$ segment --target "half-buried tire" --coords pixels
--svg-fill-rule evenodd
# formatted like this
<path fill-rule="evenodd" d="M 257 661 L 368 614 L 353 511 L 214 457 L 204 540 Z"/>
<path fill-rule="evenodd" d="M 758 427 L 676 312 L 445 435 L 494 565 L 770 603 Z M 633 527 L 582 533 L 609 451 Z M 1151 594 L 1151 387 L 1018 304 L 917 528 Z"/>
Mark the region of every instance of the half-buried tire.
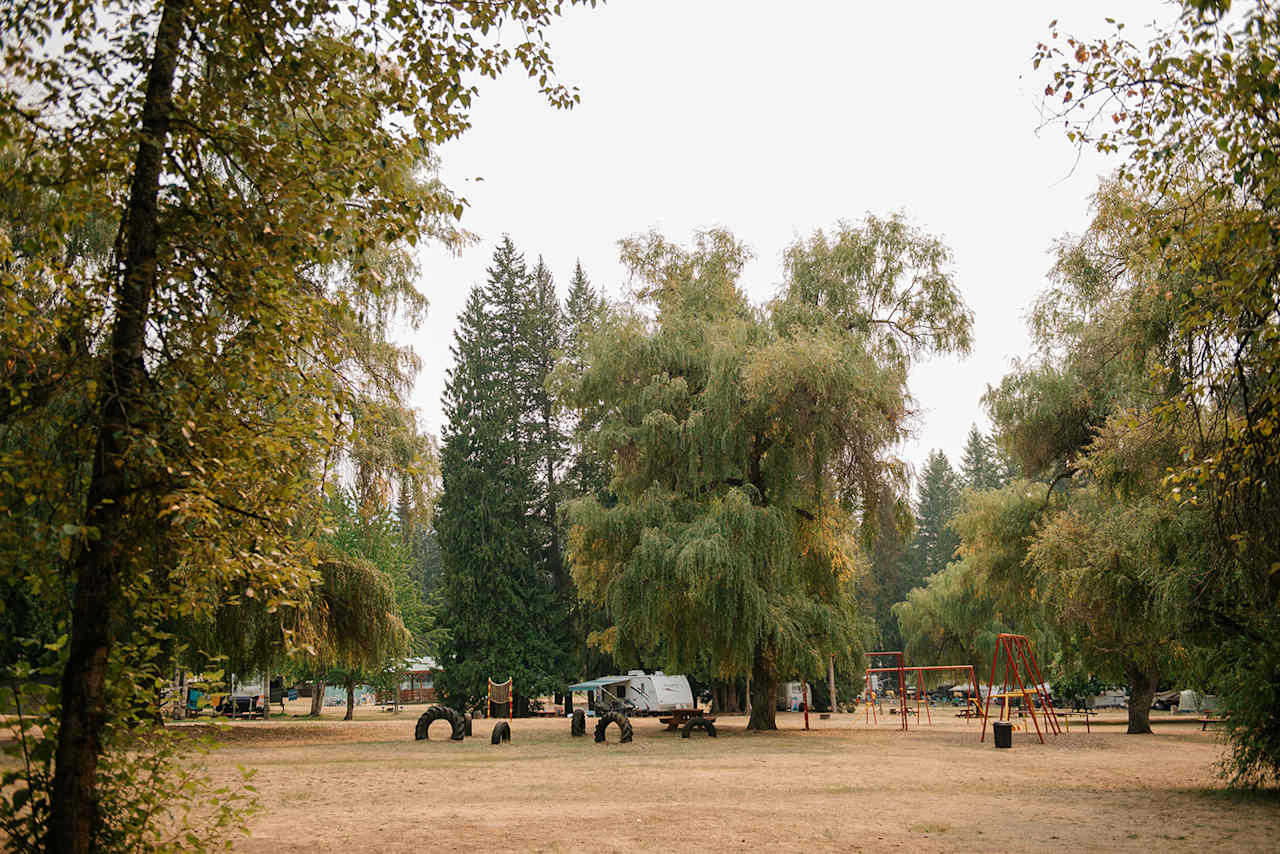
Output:
<path fill-rule="evenodd" d="M 504 741 L 511 742 L 511 732 L 509 723 L 506 721 L 500 721 L 494 728 L 492 732 L 491 741 L 491 745 L 498 745 Z"/>
<path fill-rule="evenodd" d="M 619 743 L 631 743 L 633 738 L 632 726 L 627 716 L 619 712 L 610 711 L 600 717 L 595 728 L 594 739 L 596 743 L 602 743 L 606 741 L 606 730 L 609 724 L 613 723 L 617 725 L 620 735 Z"/>
<path fill-rule="evenodd" d="M 443 719 L 449 722 L 451 729 L 450 740 L 462 741 L 464 736 L 464 724 L 462 718 L 453 710 L 444 706 L 435 705 L 430 707 L 418 720 L 415 729 L 415 740 L 428 740 L 428 727 L 435 721 Z"/>
<path fill-rule="evenodd" d="M 472 730 L 473 718 L 472 714 L 469 712 L 464 714 L 464 735 L 468 737 L 472 736 Z"/>
<path fill-rule="evenodd" d="M 681 732 L 681 738 L 690 738 L 693 730 L 698 728 L 705 730 L 708 736 L 715 738 L 717 734 L 714 723 L 704 717 L 696 717 L 690 719 L 684 723 Z"/>
<path fill-rule="evenodd" d="M 584 736 L 586 731 L 586 721 L 585 712 L 580 709 L 574 711 L 571 720 L 571 735 L 575 737 Z"/>

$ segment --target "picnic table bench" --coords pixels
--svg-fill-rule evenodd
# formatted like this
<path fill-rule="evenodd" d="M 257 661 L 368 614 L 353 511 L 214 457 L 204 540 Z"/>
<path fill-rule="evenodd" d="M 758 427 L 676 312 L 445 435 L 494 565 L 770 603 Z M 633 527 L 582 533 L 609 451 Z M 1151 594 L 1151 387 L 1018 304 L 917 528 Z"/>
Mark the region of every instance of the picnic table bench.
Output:
<path fill-rule="evenodd" d="M 1211 724 L 1220 724 L 1226 720 L 1226 716 L 1207 715 L 1204 717 L 1197 719 L 1202 725 L 1202 732 L 1206 730 L 1207 726 Z"/>
<path fill-rule="evenodd" d="M 714 722 L 715 718 L 709 715 L 705 715 L 701 709 L 676 709 L 664 714 L 664 716 L 659 717 L 659 722 L 664 725 L 668 731 L 676 731 L 688 721 L 694 718 L 704 717 L 709 721 Z"/>

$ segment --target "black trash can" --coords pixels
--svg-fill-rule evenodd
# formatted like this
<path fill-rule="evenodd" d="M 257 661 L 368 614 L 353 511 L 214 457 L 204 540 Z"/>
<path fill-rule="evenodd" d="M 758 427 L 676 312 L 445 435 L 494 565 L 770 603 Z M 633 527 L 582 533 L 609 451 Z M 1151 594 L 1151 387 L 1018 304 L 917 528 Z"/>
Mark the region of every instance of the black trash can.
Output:
<path fill-rule="evenodd" d="M 1011 722 L 997 721 L 993 723 L 994 746 L 998 748 L 1011 748 L 1012 744 L 1012 734 L 1013 726 Z"/>

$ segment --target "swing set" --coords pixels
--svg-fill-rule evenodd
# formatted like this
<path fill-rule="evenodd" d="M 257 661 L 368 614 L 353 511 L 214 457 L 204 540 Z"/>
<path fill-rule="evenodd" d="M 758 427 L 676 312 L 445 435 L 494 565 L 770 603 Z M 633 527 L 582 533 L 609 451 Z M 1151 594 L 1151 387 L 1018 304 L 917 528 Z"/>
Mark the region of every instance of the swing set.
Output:
<path fill-rule="evenodd" d="M 933 723 L 925 685 L 925 674 L 948 671 L 960 671 L 967 677 L 971 692 L 970 698 L 978 696 L 978 685 L 975 668 L 968 665 L 905 666 L 903 659 L 903 653 L 899 651 L 880 651 L 866 654 L 870 663 L 874 663 L 875 657 L 888 657 L 896 662 L 896 666 L 880 667 L 868 667 L 864 672 L 865 691 L 868 698 L 872 698 L 871 679 L 872 674 L 897 674 L 898 690 L 897 694 L 902 730 L 909 730 L 908 686 L 906 677 L 909 673 L 914 675 L 914 684 L 911 689 L 916 705 L 915 712 L 918 722 L 922 704 L 928 723 Z M 865 713 L 866 723 L 878 723 L 876 701 L 868 700 Z M 966 701 L 964 716 L 968 720 L 974 700 Z"/>
<path fill-rule="evenodd" d="M 983 727 L 980 741 L 984 741 L 991 700 L 994 695 L 1001 699 L 999 721 L 1009 720 L 1012 715 L 1008 700 L 1020 698 L 1025 711 L 1031 718 L 1040 741 L 1044 744 L 1044 736 L 1036 710 L 1038 704 L 1048 731 L 1057 736 L 1061 732 L 1057 714 L 1047 690 L 1039 667 L 1026 636 L 1002 633 L 997 638 L 987 694 L 983 710 Z M 997 694 L 994 690 L 998 668 L 1002 661 L 1004 665 L 1002 689 Z"/>

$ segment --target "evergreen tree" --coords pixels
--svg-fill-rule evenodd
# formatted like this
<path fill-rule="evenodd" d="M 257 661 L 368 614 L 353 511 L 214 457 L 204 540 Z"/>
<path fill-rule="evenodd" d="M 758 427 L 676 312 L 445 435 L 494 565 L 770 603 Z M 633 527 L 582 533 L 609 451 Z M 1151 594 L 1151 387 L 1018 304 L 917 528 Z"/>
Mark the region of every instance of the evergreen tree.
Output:
<path fill-rule="evenodd" d="M 519 705 L 530 696 L 562 688 L 566 677 L 562 608 L 558 607 L 547 562 L 545 524 L 538 514 L 537 453 L 528 440 L 532 424 L 531 362 L 526 303 L 531 281 L 523 260 L 508 237 L 496 249 L 486 287 L 473 289 L 455 332 L 454 363 L 445 392 L 444 407 L 447 418 L 441 460 L 443 487 L 435 522 L 442 562 L 442 622 L 451 634 L 442 645 L 440 690 L 451 704 L 460 708 L 478 703 L 486 693 L 486 678 L 513 679 Z"/>
<path fill-rule="evenodd" d="M 998 453 L 990 439 L 982 434 L 975 424 L 971 426 L 963 453 L 961 465 L 961 484 L 966 488 L 980 491 L 999 488 L 1007 483 L 1008 465 Z"/>
<path fill-rule="evenodd" d="M 567 463 L 562 485 L 562 494 L 565 502 L 590 496 L 607 506 L 614 504 L 609 492 L 610 471 L 605 458 L 597 447 L 599 419 L 593 408 L 574 406 L 570 389 L 581 380 L 587 368 L 589 346 L 600 328 L 604 313 L 604 303 L 590 282 L 579 261 L 575 264 L 563 313 L 562 351 L 553 379 L 559 405 L 565 412 Z M 585 676 L 624 669 L 622 661 L 590 640 L 600 636 L 611 624 L 602 606 L 578 598 L 575 587 L 572 606 L 572 630 L 578 672 Z"/>
<path fill-rule="evenodd" d="M 562 556 L 562 539 L 559 526 L 559 508 L 561 500 L 563 471 L 568 452 L 568 438 L 555 408 L 548 381 L 563 348 L 564 319 L 555 290 L 554 279 L 540 257 L 531 275 L 531 287 L 527 290 L 523 313 L 524 366 L 522 371 L 525 432 L 522 440 L 533 468 L 534 501 L 533 510 L 537 518 L 537 535 L 541 561 L 550 575 L 558 598 L 564 602 L 566 616 L 572 595 L 572 583 Z"/>
<path fill-rule="evenodd" d="M 935 449 L 929 455 L 919 484 L 916 513 L 916 537 L 912 543 L 907 588 L 919 587 L 927 577 L 943 569 L 953 558 L 959 539 L 949 524 L 958 507 L 960 495 L 960 481 L 944 453 Z"/>
<path fill-rule="evenodd" d="M 429 600 L 438 595 L 441 586 L 442 570 L 442 561 L 437 531 L 433 530 L 415 530 L 411 546 L 412 559 L 410 572 L 412 577 L 421 590 L 424 597 Z"/>
<path fill-rule="evenodd" d="M 578 381 L 586 370 L 588 343 L 600 327 L 604 311 L 604 303 L 592 285 L 578 261 L 575 266 L 565 307 L 564 345 L 561 375 L 572 383 Z M 590 410 L 573 410 L 570 432 L 570 461 L 566 479 L 568 490 L 573 497 L 593 495 L 602 500 L 606 500 L 610 475 L 606 461 L 591 441 L 598 425 Z"/>
<path fill-rule="evenodd" d="M 910 546 L 913 534 L 913 519 L 911 509 L 905 497 L 897 493 L 896 485 L 886 484 L 879 487 L 879 495 L 873 503 L 875 515 L 867 528 L 873 534 L 869 543 L 870 571 L 866 578 L 860 597 L 875 622 L 878 638 L 876 646 L 881 649 L 897 650 L 902 648 L 902 639 L 891 610 L 894 604 L 902 600 L 910 586 Z"/>

